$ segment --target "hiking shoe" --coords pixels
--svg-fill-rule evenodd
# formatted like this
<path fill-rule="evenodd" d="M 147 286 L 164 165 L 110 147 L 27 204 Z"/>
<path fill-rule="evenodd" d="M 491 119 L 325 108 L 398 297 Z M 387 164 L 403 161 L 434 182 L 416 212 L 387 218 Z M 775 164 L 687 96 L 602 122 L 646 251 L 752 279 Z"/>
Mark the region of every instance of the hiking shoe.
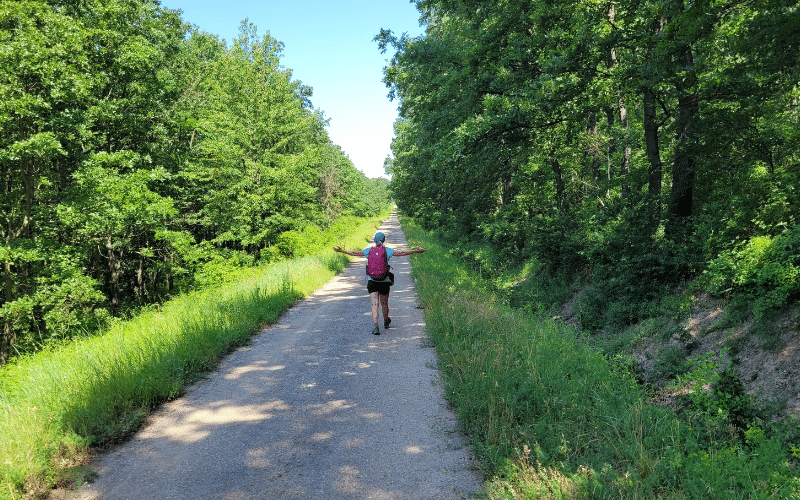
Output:
<path fill-rule="evenodd" d="M 378 327 L 377 323 L 371 333 L 374 335 L 380 335 L 379 325 Z"/>
<path fill-rule="evenodd" d="M 384 328 L 387 329 L 388 329 L 391 322 L 391 318 L 386 317 L 384 323 Z"/>

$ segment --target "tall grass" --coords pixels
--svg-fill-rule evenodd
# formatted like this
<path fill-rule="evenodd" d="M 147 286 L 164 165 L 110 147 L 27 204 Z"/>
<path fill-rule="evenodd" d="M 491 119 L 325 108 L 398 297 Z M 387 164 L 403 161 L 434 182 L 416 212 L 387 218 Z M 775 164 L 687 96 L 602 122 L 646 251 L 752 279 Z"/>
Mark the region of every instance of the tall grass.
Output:
<path fill-rule="evenodd" d="M 80 457 L 90 446 L 120 440 L 138 427 L 147 413 L 157 405 L 180 394 L 186 385 L 215 367 L 223 355 L 243 344 L 264 325 L 273 321 L 297 299 L 310 293 L 347 266 L 347 258 L 330 250 L 318 254 L 251 270 L 249 277 L 239 282 L 178 297 L 157 310 L 144 313 L 128 321 L 120 322 L 101 335 L 79 339 L 67 345 L 22 358 L 3 370 L 0 415 L 0 474 L 2 478 L 0 497 L 17 498 L 23 494 L 41 495 L 54 485 L 67 481 L 71 468 L 81 465 Z M 339 235 L 337 243 L 348 248 L 362 245 L 369 239 L 382 218 L 362 222 L 346 236 Z"/>
<path fill-rule="evenodd" d="M 646 395 L 630 373 L 615 367 L 576 330 L 546 317 L 511 309 L 467 262 L 449 256 L 458 254 L 440 246 L 438 239 L 414 225 L 412 220 L 402 219 L 404 230 L 412 246 L 425 246 L 429 251 L 414 257 L 414 274 L 424 307 L 427 329 L 437 350 L 446 392 L 487 476 L 487 490 L 491 498 L 789 498 L 800 493 L 800 481 L 777 443 L 759 434 L 748 448 L 728 439 L 714 440 L 725 433 L 725 429 L 692 429 L 692 422 L 682 421 L 667 409 L 646 403 Z"/>

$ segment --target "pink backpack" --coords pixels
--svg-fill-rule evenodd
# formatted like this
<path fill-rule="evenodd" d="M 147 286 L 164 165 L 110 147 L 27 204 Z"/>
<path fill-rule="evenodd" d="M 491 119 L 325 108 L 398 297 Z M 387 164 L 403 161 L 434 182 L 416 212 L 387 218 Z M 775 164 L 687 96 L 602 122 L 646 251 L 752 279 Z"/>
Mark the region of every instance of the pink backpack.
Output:
<path fill-rule="evenodd" d="M 385 247 L 381 245 L 370 248 L 368 255 L 366 269 L 366 273 L 372 280 L 379 281 L 383 281 L 388 276 L 390 267 L 389 268 L 387 252 Z"/>

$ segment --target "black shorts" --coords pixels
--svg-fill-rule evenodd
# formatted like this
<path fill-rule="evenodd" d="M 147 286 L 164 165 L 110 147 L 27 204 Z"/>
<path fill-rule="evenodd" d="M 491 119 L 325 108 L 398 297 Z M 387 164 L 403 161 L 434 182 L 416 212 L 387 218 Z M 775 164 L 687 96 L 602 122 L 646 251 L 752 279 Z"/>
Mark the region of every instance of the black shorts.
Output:
<path fill-rule="evenodd" d="M 390 291 L 390 282 L 378 282 L 371 280 L 367 280 L 367 287 L 368 293 L 372 293 L 377 292 L 382 295 L 389 295 Z"/>

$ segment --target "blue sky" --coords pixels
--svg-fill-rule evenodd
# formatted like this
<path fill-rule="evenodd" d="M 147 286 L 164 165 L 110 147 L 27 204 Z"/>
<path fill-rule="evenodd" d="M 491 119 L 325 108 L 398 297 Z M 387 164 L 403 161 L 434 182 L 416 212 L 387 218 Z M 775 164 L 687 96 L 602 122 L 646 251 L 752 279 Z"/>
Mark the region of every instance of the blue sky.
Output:
<path fill-rule="evenodd" d="M 327 0 L 232 0 L 222 1 L 200 0 L 161 0 L 162 7 L 181 10 L 183 21 L 197 25 L 202 30 L 219 35 L 230 44 L 237 35 L 240 23 L 245 18 L 257 26 L 260 37 L 268 32 L 272 37 L 284 43 L 282 65 L 293 70 L 293 77 L 314 88 L 313 107 L 323 110 L 330 123 L 328 130 L 331 140 L 342 148 L 357 168 L 370 177 L 384 176 L 383 163 L 390 150 L 394 122 L 397 117 L 397 101 L 390 102 L 386 96 L 389 91 L 382 82 L 382 70 L 393 53 L 381 54 L 373 38 L 383 27 L 399 34 L 406 32 L 415 37 L 425 31 L 419 24 L 419 13 L 409 0 L 353 0 L 338 2 Z"/>

